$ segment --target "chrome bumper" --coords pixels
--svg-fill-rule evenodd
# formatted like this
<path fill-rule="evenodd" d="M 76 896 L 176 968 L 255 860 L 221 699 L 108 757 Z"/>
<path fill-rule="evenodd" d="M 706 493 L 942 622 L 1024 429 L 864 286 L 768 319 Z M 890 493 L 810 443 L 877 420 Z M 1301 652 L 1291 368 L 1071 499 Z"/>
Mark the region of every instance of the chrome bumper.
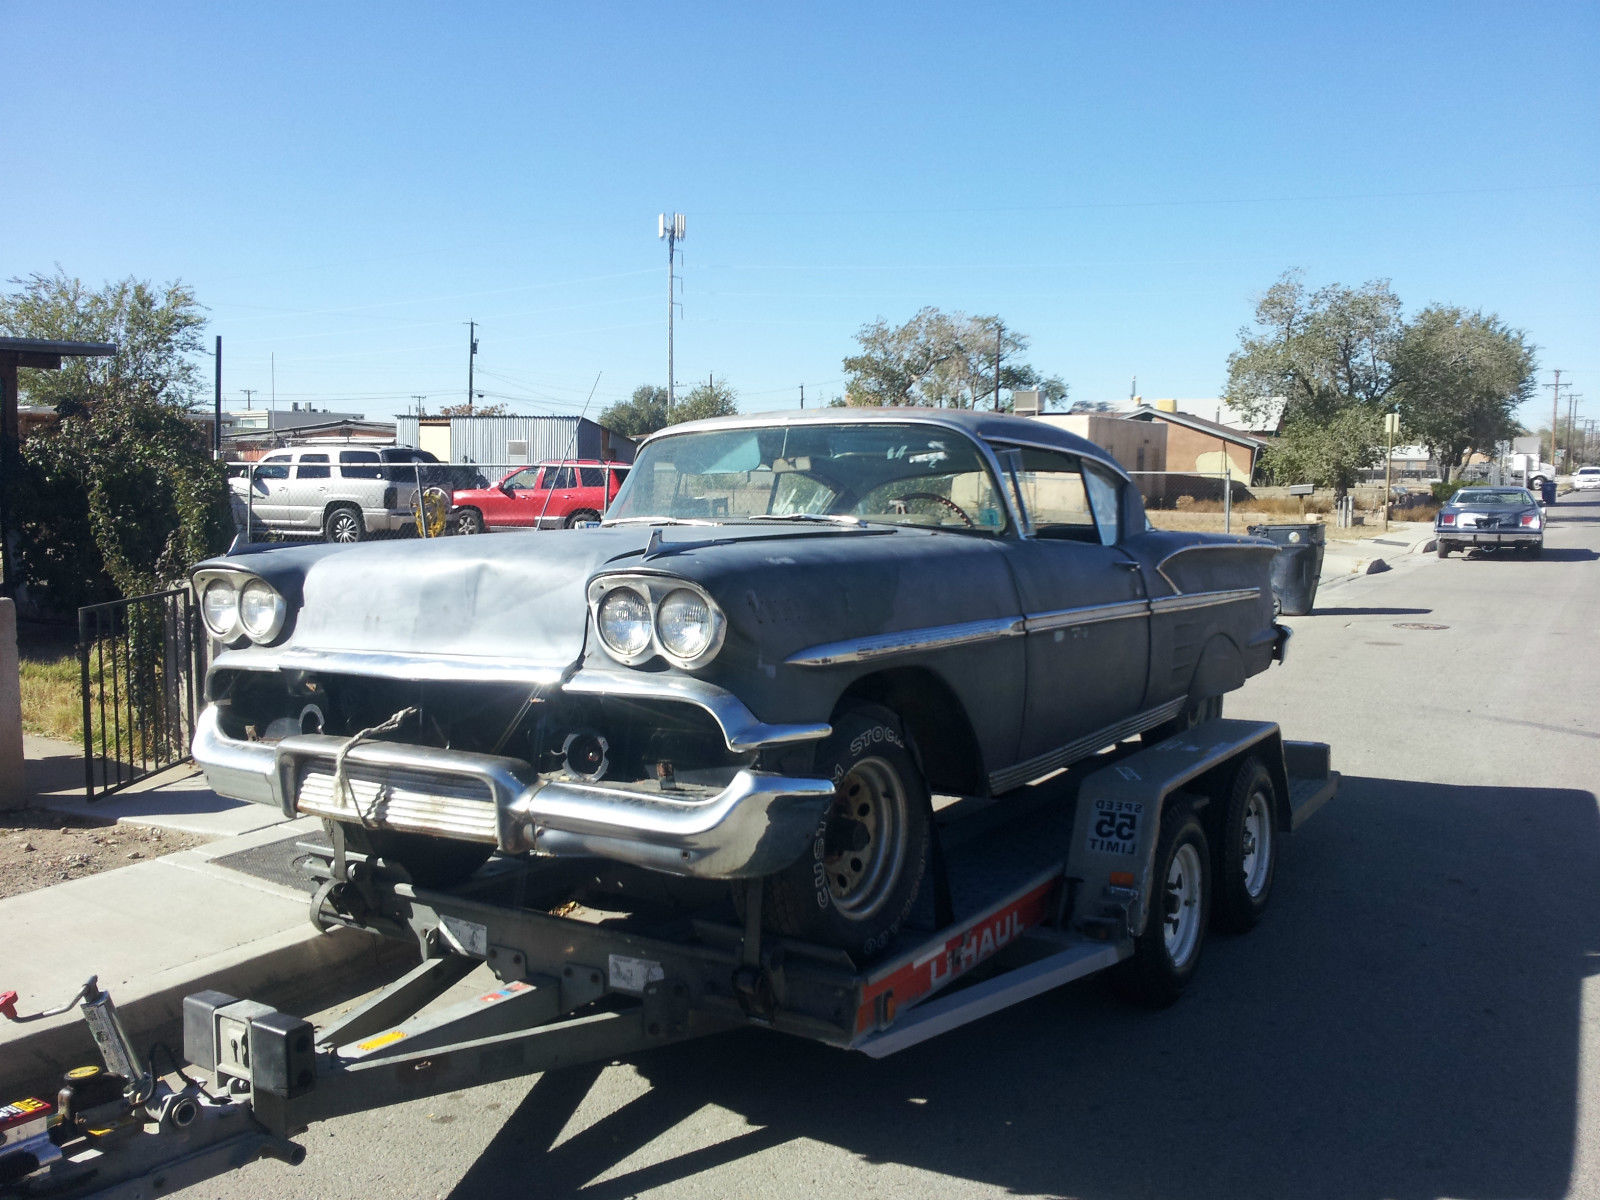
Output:
<path fill-rule="evenodd" d="M 802 854 L 835 790 L 831 780 L 740 770 L 722 790 L 596 783 L 539 778 L 523 760 L 389 742 L 360 742 L 345 756 L 349 796 L 333 794 L 334 759 L 345 739 L 322 735 L 296 735 L 271 744 L 230 739 L 220 728 L 216 706 L 207 706 L 199 720 L 192 750 L 214 790 L 223 795 L 279 807 L 287 816 L 310 814 L 397 830 L 489 843 L 508 853 L 601 857 L 678 875 L 711 878 L 760 877 L 787 866 Z"/>
<path fill-rule="evenodd" d="M 1497 545 L 1505 542 L 1526 543 L 1543 543 L 1543 529 L 1513 528 L 1481 529 L 1473 527 L 1462 528 L 1442 527 L 1435 530 L 1436 539 L 1463 545 Z"/>

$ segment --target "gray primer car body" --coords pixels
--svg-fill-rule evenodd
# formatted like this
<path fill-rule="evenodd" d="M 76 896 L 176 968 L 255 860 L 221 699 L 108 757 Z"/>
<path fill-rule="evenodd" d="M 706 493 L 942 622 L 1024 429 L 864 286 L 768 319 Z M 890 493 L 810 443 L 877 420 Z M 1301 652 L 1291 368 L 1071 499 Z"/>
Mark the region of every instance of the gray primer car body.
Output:
<path fill-rule="evenodd" d="M 835 786 L 814 760 L 843 706 L 866 701 L 894 713 L 934 791 L 997 795 L 1119 740 L 1190 715 L 1281 657 L 1288 632 L 1275 625 L 1268 577 L 1274 546 L 1254 538 L 1150 530 L 1138 491 L 1104 450 L 1037 420 L 947 410 L 844 410 L 690 423 L 646 441 L 628 489 L 651 467 L 650 448 L 708 431 L 817 431 L 909 425 L 977 460 L 1004 507 L 985 512 L 986 529 L 773 515 L 765 520 L 613 523 L 587 529 L 342 547 L 293 547 L 211 560 L 195 570 L 196 589 L 260 578 L 285 598 L 283 628 L 261 646 L 234 631 L 212 664 L 195 754 L 218 792 L 352 823 L 490 844 L 509 854 L 595 855 L 679 875 L 734 879 L 771 875 L 807 849 Z M 699 590 L 722 614 L 720 652 L 691 670 L 656 657 L 628 666 L 598 636 L 593 598 L 611 576 Z M 1026 508 L 1018 467 L 1029 455 L 1076 464 L 1100 484 L 1097 512 L 1120 533 L 1113 544 L 1041 537 Z"/>

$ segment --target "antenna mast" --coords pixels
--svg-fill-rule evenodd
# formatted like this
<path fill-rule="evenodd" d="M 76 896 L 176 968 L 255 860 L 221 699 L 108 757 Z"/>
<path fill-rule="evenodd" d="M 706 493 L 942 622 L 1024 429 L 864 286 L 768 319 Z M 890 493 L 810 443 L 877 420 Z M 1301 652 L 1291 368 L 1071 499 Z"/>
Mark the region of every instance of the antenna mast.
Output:
<path fill-rule="evenodd" d="M 668 375 L 668 409 L 672 407 L 675 397 L 674 366 L 674 321 L 677 283 L 676 268 L 676 245 L 685 237 L 685 216 L 679 213 L 667 214 L 658 214 L 658 240 L 663 239 L 667 241 L 669 250 L 669 293 L 667 343 Z"/>

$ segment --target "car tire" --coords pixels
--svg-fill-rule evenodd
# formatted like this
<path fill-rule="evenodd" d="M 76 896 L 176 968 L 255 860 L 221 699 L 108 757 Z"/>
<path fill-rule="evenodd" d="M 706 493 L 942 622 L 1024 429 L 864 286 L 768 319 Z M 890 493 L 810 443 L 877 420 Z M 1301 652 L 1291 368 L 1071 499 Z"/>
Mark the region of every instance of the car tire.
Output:
<path fill-rule="evenodd" d="M 931 808 L 928 790 L 895 715 L 880 706 L 863 704 L 846 709 L 834 722 L 832 734 L 818 747 L 814 770 L 833 779 L 838 787 L 832 802 L 823 813 L 805 853 L 789 867 L 767 879 L 764 900 L 765 924 L 782 935 L 842 949 L 863 963 L 880 955 L 891 943 L 914 906 L 930 858 Z"/>
<path fill-rule="evenodd" d="M 1272 777 L 1260 759 L 1252 755 L 1240 761 L 1233 773 L 1221 807 L 1214 866 L 1216 878 L 1213 917 L 1218 929 L 1240 934 L 1254 927 L 1265 913 L 1274 880 L 1279 843 L 1276 823 L 1277 797 Z"/>
<path fill-rule="evenodd" d="M 416 833 L 369 829 L 359 824 L 343 823 L 347 847 L 357 852 L 377 857 L 404 870 L 416 886 L 427 888 L 448 888 L 463 883 L 480 869 L 493 853 L 495 847 L 482 843 L 462 841 Z"/>
<path fill-rule="evenodd" d="M 599 520 L 600 514 L 593 510 L 581 509 L 573 512 L 564 521 L 564 528 L 573 528 L 582 523 Z"/>
<path fill-rule="evenodd" d="M 1179 715 L 1141 734 L 1141 745 L 1148 747 L 1183 733 L 1205 721 L 1222 717 L 1223 711 L 1223 697 L 1219 695 L 1196 700 L 1190 697 Z"/>
<path fill-rule="evenodd" d="M 1191 805 L 1183 797 L 1170 797 L 1163 815 L 1152 872 L 1152 906 L 1142 932 L 1134 941 L 1134 954 L 1110 973 L 1112 984 L 1123 998 L 1146 1007 L 1161 1008 L 1174 1003 L 1195 974 L 1203 948 L 1211 901 L 1211 859 L 1205 832 Z"/>
<path fill-rule="evenodd" d="M 366 535 L 364 523 L 360 510 L 350 505 L 336 505 L 328 510 L 323 520 L 323 535 L 326 542 L 347 544 L 362 541 Z"/>
<path fill-rule="evenodd" d="M 475 508 L 467 507 L 460 510 L 456 518 L 456 531 L 458 535 L 467 536 L 482 534 L 485 528 L 481 512 Z"/>

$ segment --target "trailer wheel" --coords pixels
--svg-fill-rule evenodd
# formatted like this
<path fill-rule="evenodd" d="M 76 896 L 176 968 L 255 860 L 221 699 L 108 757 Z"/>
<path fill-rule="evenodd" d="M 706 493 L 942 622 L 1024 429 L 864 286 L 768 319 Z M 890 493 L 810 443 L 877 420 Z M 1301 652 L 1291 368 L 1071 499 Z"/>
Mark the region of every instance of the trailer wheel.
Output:
<path fill-rule="evenodd" d="M 1267 908 L 1274 879 L 1277 857 L 1276 792 L 1271 776 L 1260 759 L 1251 755 L 1240 762 L 1234 774 L 1222 809 L 1216 867 L 1218 880 L 1214 913 L 1218 928 L 1240 934 L 1255 926 Z"/>
<path fill-rule="evenodd" d="M 495 847 L 489 845 L 413 833 L 368 829 L 358 824 L 342 823 L 350 850 L 382 858 L 404 869 L 416 885 L 425 888 L 446 888 L 465 882 L 489 859 Z"/>
<path fill-rule="evenodd" d="M 861 704 L 844 711 L 818 750 L 816 770 L 828 773 L 838 786 L 832 803 L 821 817 L 808 851 L 790 867 L 768 878 L 765 897 L 767 925 L 784 935 L 840 948 L 865 961 L 886 949 L 913 907 L 929 859 L 931 812 L 928 790 L 904 739 L 900 723 L 890 711 L 875 705 Z"/>
<path fill-rule="evenodd" d="M 1154 888 L 1145 928 L 1135 940 L 1133 956 L 1119 965 L 1111 980 L 1126 999 L 1155 1009 L 1173 1004 L 1194 974 L 1202 952 L 1211 901 L 1211 859 L 1204 829 L 1188 802 L 1170 800 L 1163 815 L 1152 877 Z"/>

